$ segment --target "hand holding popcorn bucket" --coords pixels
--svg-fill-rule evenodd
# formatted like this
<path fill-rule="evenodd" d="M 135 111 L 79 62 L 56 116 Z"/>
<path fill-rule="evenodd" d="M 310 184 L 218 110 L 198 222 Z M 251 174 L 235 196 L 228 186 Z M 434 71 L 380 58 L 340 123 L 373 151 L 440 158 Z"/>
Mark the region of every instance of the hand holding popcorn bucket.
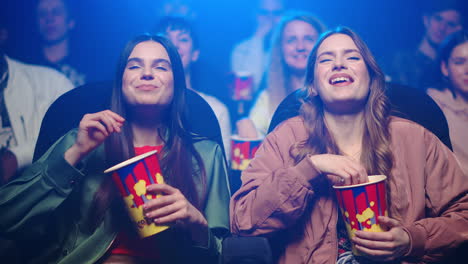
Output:
<path fill-rule="evenodd" d="M 342 186 L 333 186 L 336 194 L 340 210 L 345 223 L 349 238 L 352 239 L 355 235 L 354 233 L 358 230 L 373 232 L 383 232 L 378 220 L 378 216 L 388 216 L 386 197 L 386 175 L 374 175 L 369 177 L 369 182 L 354 185 Z M 354 255 L 362 255 L 353 245 L 352 251 Z"/>
<path fill-rule="evenodd" d="M 170 226 L 163 226 L 157 225 L 152 221 L 144 217 L 143 210 L 143 204 L 148 200 L 156 198 L 161 195 L 155 195 L 146 193 L 146 186 L 153 184 L 164 183 L 158 159 L 156 153 L 158 151 L 154 150 L 132 158 L 116 165 L 106 170 L 105 173 L 112 173 L 112 177 L 125 203 L 128 212 L 138 231 L 139 236 L 143 238 L 151 236 L 167 229 Z"/>

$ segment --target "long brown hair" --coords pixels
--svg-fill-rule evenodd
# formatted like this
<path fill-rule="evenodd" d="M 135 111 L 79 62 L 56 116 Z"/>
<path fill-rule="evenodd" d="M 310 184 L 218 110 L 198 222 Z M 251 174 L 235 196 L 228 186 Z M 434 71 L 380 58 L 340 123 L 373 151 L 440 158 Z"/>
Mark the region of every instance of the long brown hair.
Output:
<path fill-rule="evenodd" d="M 121 133 L 112 133 L 105 143 L 106 162 L 111 166 L 128 159 L 134 156 L 133 136 L 130 124 L 133 120 L 129 120 L 128 109 L 122 90 L 122 79 L 128 58 L 136 45 L 146 41 L 154 41 L 162 45 L 166 50 L 171 61 L 174 83 L 174 94 L 173 99 L 163 120 L 164 125 L 157 134 L 162 135 L 164 143 L 160 164 L 166 183 L 180 190 L 189 201 L 198 209 L 202 209 L 205 200 L 206 176 L 203 162 L 200 155 L 194 148 L 193 136 L 189 131 L 187 119 L 186 98 L 186 87 L 182 62 L 175 47 L 165 37 L 154 35 L 141 35 L 128 42 L 121 55 L 118 63 L 116 76 L 111 99 L 111 110 L 128 120 L 124 125 Z M 112 198 L 111 192 L 112 184 L 105 180 L 95 196 L 95 205 L 99 216 L 92 222 L 100 221 L 106 208 L 110 205 Z"/>
<path fill-rule="evenodd" d="M 289 78 L 290 74 L 285 62 L 282 48 L 282 44 L 283 31 L 288 24 L 293 21 L 302 21 L 311 25 L 316 31 L 319 36 L 325 29 L 324 24 L 316 17 L 309 13 L 301 11 L 290 11 L 285 15 L 284 15 L 274 30 L 272 37 L 270 46 L 271 46 L 270 56 L 265 77 L 262 83 L 263 88 L 267 90 L 270 98 L 269 103 L 270 103 L 269 107 L 271 112 L 273 113 L 279 104 L 293 89 L 290 85 Z"/>
<path fill-rule="evenodd" d="M 299 142 L 293 145 L 290 150 L 291 155 L 295 158 L 295 162 L 299 162 L 309 154 L 322 154 L 326 153 L 337 154 L 343 154 L 338 147 L 327 127 L 324 118 L 324 107 L 321 99 L 312 88 L 315 76 L 314 75 L 317 53 L 318 49 L 324 40 L 335 34 L 343 34 L 348 36 L 353 40 L 361 54 L 369 72 L 370 80 L 369 84 L 370 90 L 364 111 L 364 131 L 362 147 L 361 162 L 369 174 L 383 174 L 388 176 L 393 165 L 393 156 L 390 147 L 390 135 L 389 131 L 390 113 L 390 106 L 387 98 L 385 94 L 385 88 L 384 75 L 365 43 L 360 39 L 358 35 L 349 29 L 342 27 L 324 33 L 315 45 L 309 57 L 308 61 L 305 86 L 302 91 L 305 94 L 300 111 L 300 114 L 304 121 L 309 137 L 305 142 Z"/>

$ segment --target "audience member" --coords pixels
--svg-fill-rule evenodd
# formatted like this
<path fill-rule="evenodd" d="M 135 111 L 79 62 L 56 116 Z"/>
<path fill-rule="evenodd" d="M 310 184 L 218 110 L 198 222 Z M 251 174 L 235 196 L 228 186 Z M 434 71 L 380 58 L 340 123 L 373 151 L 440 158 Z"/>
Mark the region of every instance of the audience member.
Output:
<path fill-rule="evenodd" d="M 427 5 L 426 10 L 423 16 L 423 22 L 425 31 L 422 39 L 418 46 L 415 50 L 401 52 L 397 53 L 388 73 L 390 75 L 391 81 L 411 86 L 412 87 L 423 90 L 436 82 L 434 72 L 437 67 L 436 62 L 437 49 L 441 42 L 450 34 L 462 28 L 462 23 L 463 19 L 460 4 L 457 0 L 431 0 Z"/>
<path fill-rule="evenodd" d="M 83 57 L 72 43 L 72 32 L 76 25 L 76 21 L 73 10 L 73 0 L 38 0 L 36 8 L 36 17 L 38 30 L 41 42 L 39 46 L 33 48 L 33 57 L 30 62 L 36 64 L 52 67 L 66 75 L 72 82 L 75 86 L 79 86 L 85 83 L 86 77 L 83 68 Z"/>
<path fill-rule="evenodd" d="M 468 181 L 458 164 L 453 153 L 432 134 L 421 126 L 408 120 L 390 116 L 390 107 L 386 98 L 384 76 L 367 46 L 354 32 L 344 27 L 323 34 L 316 44 L 308 60 L 307 73 L 304 90 L 309 95 L 302 103 L 300 116 L 289 119 L 281 124 L 267 136 L 250 165 L 242 174 L 242 186 L 231 199 L 231 229 L 234 234 L 249 236 L 268 236 L 280 263 L 360 263 L 394 261 L 400 263 L 441 262 L 459 246 L 468 240 Z M 387 176 L 388 216 L 380 216 L 374 219 L 384 227 L 384 232 L 355 231 L 353 239 L 348 238 L 344 221 L 340 216 L 332 185 L 348 185 L 368 182 L 368 175 L 382 174 Z M 351 252 L 351 243 L 361 252 L 363 256 L 354 256 Z"/>
<path fill-rule="evenodd" d="M 198 90 L 203 89 L 202 85 L 194 80 L 193 72 L 192 68 L 199 58 L 200 53 L 198 39 L 189 21 L 181 17 L 165 17 L 160 21 L 156 27 L 156 31 L 168 37 L 177 49 L 182 61 L 184 69 L 186 84 L 187 88 L 194 90 L 207 101 L 213 110 L 218 120 L 221 130 L 224 147 L 226 151 L 227 160 L 230 160 L 230 146 L 231 126 L 230 115 L 226 106 L 220 101 L 214 97 L 203 93 Z"/>
<path fill-rule="evenodd" d="M 220 146 L 212 141 L 202 138 L 196 138 L 186 129 L 185 110 L 185 100 L 186 90 L 182 64 L 175 47 L 163 37 L 143 35 L 128 42 L 121 55 L 117 69 L 115 85 L 112 94 L 111 109 L 85 115 L 77 130 L 72 130 L 62 138 L 39 160 L 28 170 L 17 179 L 0 189 L 0 209 L 10 213 L 0 215 L 0 230 L 7 235 L 21 241 L 36 241 L 26 253 L 38 262 L 105 263 L 216 263 L 219 255 L 221 238 L 228 233 L 228 211 L 229 193 L 226 164 Z M 134 156 L 158 148 L 160 164 L 166 183 L 146 185 L 146 191 L 164 196 L 146 201 L 143 210 L 147 219 L 161 225 L 172 225 L 169 229 L 148 239 L 140 239 L 131 226 L 130 219 L 121 211 L 122 207 L 111 180 L 103 172 L 105 168 Z"/>
<path fill-rule="evenodd" d="M 267 63 L 267 57 L 270 47 L 269 48 L 272 30 L 279 20 L 280 19 L 284 9 L 284 5 L 283 0 L 256 0 L 254 1 L 256 21 L 256 27 L 252 35 L 235 46 L 231 54 L 231 70 L 235 73 L 247 73 L 252 75 L 254 83 L 254 88 L 257 89 L 262 79 Z"/>
<path fill-rule="evenodd" d="M 237 123 L 238 134 L 242 137 L 254 137 L 266 135 L 273 114 L 280 102 L 291 92 L 302 87 L 305 76 L 308 56 L 320 34 L 324 31 L 324 25 L 315 17 L 308 13 L 300 12 L 292 12 L 283 17 L 275 29 L 272 39 L 270 57 L 269 61 L 262 85 L 261 91 L 258 95 L 254 104 L 250 111 L 249 118 L 241 120 Z"/>
<path fill-rule="evenodd" d="M 435 101 L 443 111 L 448 121 L 450 137 L 454 152 L 460 162 L 462 168 L 467 176 L 468 174 L 468 89 L 468 35 L 467 31 L 459 31 L 448 37 L 441 45 L 439 52 L 439 60 L 440 70 L 446 81 L 446 85 L 445 89 L 441 90 L 434 88 L 430 88 L 426 91 Z"/>
<path fill-rule="evenodd" d="M 52 69 L 23 63 L 9 57 L 5 54 L 3 49 L 4 45 L 0 45 L 0 144 L 1 148 L 0 153 L 0 184 L 6 182 L 14 176 L 18 170 L 23 169 L 31 163 L 35 145 L 39 131 L 42 119 L 50 104 L 58 97 L 65 92 L 74 87 L 66 77 Z M 6 42 L 8 37 L 8 30 L 1 18 L 0 31 Z"/>

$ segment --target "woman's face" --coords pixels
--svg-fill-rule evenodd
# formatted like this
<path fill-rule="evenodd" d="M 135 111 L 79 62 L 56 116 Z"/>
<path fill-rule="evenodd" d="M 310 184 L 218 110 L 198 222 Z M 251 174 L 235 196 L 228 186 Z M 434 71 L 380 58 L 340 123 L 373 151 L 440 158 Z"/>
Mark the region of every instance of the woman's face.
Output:
<path fill-rule="evenodd" d="M 168 106 L 172 101 L 174 93 L 174 85 L 172 68 L 170 60 L 166 50 L 161 44 L 154 41 L 145 41 L 136 45 L 128 58 L 126 66 L 123 74 L 122 87 L 123 92 L 126 102 L 131 105 L 145 105 Z"/>
<path fill-rule="evenodd" d="M 464 42 L 453 49 L 447 62 L 448 63 L 442 62 L 441 69 L 442 67 L 442 72 L 449 80 L 452 86 L 457 93 L 461 93 L 468 96 L 468 42 Z"/>
<path fill-rule="evenodd" d="M 337 112 L 342 112 L 361 111 L 369 93 L 370 79 L 368 69 L 360 51 L 352 39 L 348 35 L 342 34 L 334 34 L 325 39 L 321 44 L 317 51 L 317 56 L 314 71 L 314 81 L 312 89 L 316 91 L 324 103 L 326 110 Z"/>
<path fill-rule="evenodd" d="M 293 20 L 286 25 L 283 31 L 281 44 L 284 61 L 288 67 L 294 70 L 303 71 L 306 69 L 307 63 L 307 59 L 309 54 L 313 48 L 315 43 L 318 38 L 318 32 L 313 26 L 306 22 L 299 20 Z"/>

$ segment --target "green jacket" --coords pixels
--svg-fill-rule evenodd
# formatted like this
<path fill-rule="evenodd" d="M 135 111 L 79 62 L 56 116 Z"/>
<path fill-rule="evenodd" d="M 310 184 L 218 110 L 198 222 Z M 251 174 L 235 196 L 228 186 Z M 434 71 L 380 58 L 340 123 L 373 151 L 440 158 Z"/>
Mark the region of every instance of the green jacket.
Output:
<path fill-rule="evenodd" d="M 94 195 L 106 175 L 102 172 L 107 168 L 104 159 L 104 149 L 101 145 L 75 168 L 65 161 L 63 157 L 66 150 L 74 143 L 77 131 L 73 130 L 56 142 L 41 159 L 36 162 L 18 178 L 4 186 L 0 190 L 0 229 L 1 235 L 16 241 L 30 263 L 96 263 L 106 252 L 117 235 L 116 220 L 108 209 L 103 220 L 97 228 L 92 228 L 88 221 Z M 230 194 L 228 184 L 226 164 L 220 146 L 210 140 L 202 140 L 193 144 L 201 156 L 206 170 L 206 200 L 204 211 L 210 230 L 208 248 L 194 246 L 183 231 L 173 227 L 157 235 L 157 250 L 160 252 L 162 263 L 216 262 L 221 249 L 221 240 L 229 233 L 229 213 L 228 209 Z"/>

